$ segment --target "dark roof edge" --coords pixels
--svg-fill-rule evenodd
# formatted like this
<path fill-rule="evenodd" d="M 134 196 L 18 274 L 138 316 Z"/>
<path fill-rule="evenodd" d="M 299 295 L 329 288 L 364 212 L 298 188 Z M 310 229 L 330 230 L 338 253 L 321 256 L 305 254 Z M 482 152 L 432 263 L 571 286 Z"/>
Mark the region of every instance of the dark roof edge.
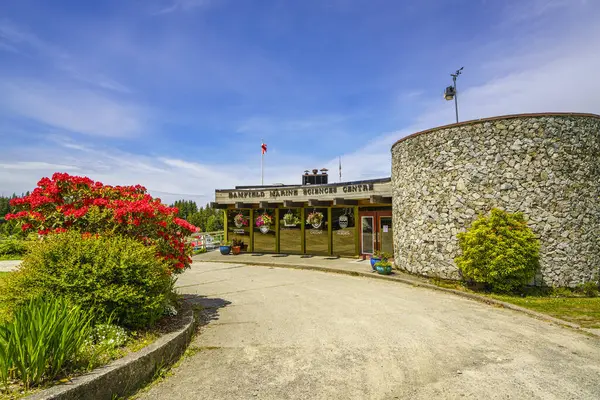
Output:
<path fill-rule="evenodd" d="M 484 118 L 471 120 L 439 126 L 411 134 L 396 141 L 391 147 L 393 149 L 395 145 L 406 140 L 423 134 L 427 134 L 435 131 L 450 128 L 479 123 L 499 120 L 532 117 L 542 117 L 567 116 L 590 117 L 600 119 L 600 115 L 590 113 L 562 112 L 548 112 L 544 113 L 536 113 L 514 114 Z"/>
<path fill-rule="evenodd" d="M 299 184 L 297 185 L 268 185 L 246 186 L 237 186 L 233 189 L 216 189 L 215 192 L 225 192 L 239 190 L 248 190 L 252 189 L 257 190 L 263 189 L 262 190 L 289 188 L 309 188 L 327 186 L 331 186 L 335 185 L 337 186 L 352 185 L 370 183 L 383 183 L 392 181 L 390 176 L 385 178 L 380 178 L 365 180 L 354 181 L 344 182 L 334 182 L 326 184 L 304 185 Z"/>

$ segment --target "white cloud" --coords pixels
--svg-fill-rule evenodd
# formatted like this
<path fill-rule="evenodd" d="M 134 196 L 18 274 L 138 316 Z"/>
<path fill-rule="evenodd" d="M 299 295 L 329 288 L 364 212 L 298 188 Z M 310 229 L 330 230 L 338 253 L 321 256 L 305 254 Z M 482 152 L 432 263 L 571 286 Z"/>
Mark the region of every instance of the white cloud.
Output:
<path fill-rule="evenodd" d="M 518 49 L 495 47 L 490 52 L 474 47 L 475 62 L 467 66 L 459 84 L 460 120 L 473 119 L 515 113 L 555 111 L 600 113 L 600 80 L 596 77 L 600 67 L 600 30 L 596 28 L 575 31 L 561 26 L 564 35 L 561 40 L 519 43 Z M 214 200 L 214 189 L 260 183 L 260 162 L 257 143 L 255 159 L 242 158 L 221 163 L 175 158 L 162 153 L 153 156 L 121 151 L 113 148 L 101 148 L 81 141 L 73 142 L 56 136 L 54 146 L 49 148 L 28 147 L 11 161 L 5 152 L 0 170 L 0 191 L 7 193 L 29 191 L 39 179 L 59 170 L 71 171 L 111 184 L 142 184 L 169 203 L 183 196 L 204 203 Z M 29 82 L 12 82 L 1 87 L 0 105 L 12 112 L 58 128 L 95 135 L 128 136 L 140 133 L 145 127 L 145 113 L 138 108 L 89 91 L 81 90 L 70 91 Z M 442 100 L 441 94 L 429 98 L 423 93 L 407 91 L 405 99 L 417 99 L 426 106 L 398 131 L 384 133 L 374 138 L 365 133 L 363 141 L 355 151 L 342 155 L 343 180 L 354 180 L 390 176 L 390 147 L 395 141 L 414 132 L 454 122 L 454 103 Z M 338 156 L 320 160 L 309 154 L 299 154 L 295 148 L 278 147 L 269 141 L 269 151 L 266 158 L 265 183 L 299 183 L 302 170 L 313 167 L 329 167 L 332 181 L 337 181 Z M 347 117 L 333 114 L 304 119 L 287 120 L 276 117 L 257 117 L 249 119 L 239 126 L 238 132 L 258 135 L 262 132 L 277 134 L 304 132 L 308 135 L 317 135 L 319 131 L 329 132 L 353 121 Z M 548 14 L 552 10 L 542 9 L 534 13 Z"/>
<path fill-rule="evenodd" d="M 8 164 L 0 163 L 0 168 L 10 170 L 43 170 L 41 171 L 52 169 L 50 170 L 54 170 L 75 171 L 80 170 L 80 168 L 72 165 L 53 164 L 45 162 L 28 162 L 21 161 Z"/>
<path fill-rule="evenodd" d="M 579 6 L 585 6 L 589 2 L 586 0 L 533 0 L 525 1 L 519 0 L 506 7 L 506 23 L 517 23 L 529 21 L 540 18 L 545 15 L 557 13 L 557 11 L 561 12 Z"/>
<path fill-rule="evenodd" d="M 600 81 L 597 77 L 597 71 L 600 71 L 600 53 L 596 51 L 600 46 L 599 30 L 595 28 L 574 37 L 570 37 L 559 43 L 554 43 L 553 48 L 530 49 L 533 53 L 526 59 L 513 58 L 511 64 L 505 64 L 503 68 L 507 71 L 506 75 L 491 77 L 482 84 L 469 87 L 459 93 L 459 109 L 461 121 L 511 114 L 546 112 L 580 112 L 600 114 Z M 415 117 L 411 125 L 398 131 L 384 134 L 368 142 L 356 151 L 342 156 L 344 180 L 354 180 L 386 176 L 391 174 L 391 147 L 395 141 L 415 132 L 454 122 L 454 102 L 446 102 L 440 97 L 432 100 L 424 112 Z M 327 168 L 337 171 L 338 161 L 336 157 L 326 162 Z"/>
<path fill-rule="evenodd" d="M 42 39 L 33 33 L 22 27 L 18 26 L 7 20 L 0 20 L 0 50 L 10 51 L 10 52 L 37 58 L 41 59 L 44 64 L 52 65 L 56 69 L 65 73 L 72 79 L 87 83 L 103 89 L 124 93 L 132 93 L 131 89 L 113 79 L 96 72 L 91 68 L 84 67 L 78 59 L 54 44 L 48 41 Z"/>
<path fill-rule="evenodd" d="M 0 108 L 14 115 L 18 115 L 52 127 L 89 135 L 112 137 L 129 137 L 138 135 L 144 128 L 145 115 L 143 110 L 133 105 L 117 101 L 89 90 L 66 87 L 56 87 L 29 81 L 17 81 L 10 83 L 0 84 L 0 89 L 3 94 L 0 100 Z"/>
<path fill-rule="evenodd" d="M 214 189 L 260 183 L 260 161 L 257 148 L 257 157 L 250 160 L 246 158 L 221 163 L 194 161 L 164 156 L 147 156 L 110 148 L 100 148 L 80 141 L 74 142 L 57 136 L 51 138 L 60 147 L 31 149 L 19 156 L 15 167 L 9 169 L 0 167 L 0 191 L 7 193 L 28 191 L 40 178 L 70 166 L 72 172 L 111 184 L 143 184 L 155 195 L 170 203 L 180 198 L 188 198 L 203 204 L 214 200 Z M 509 73 L 491 78 L 481 84 L 469 87 L 460 93 L 461 120 L 480 118 L 515 113 L 555 111 L 600 113 L 600 81 L 595 76 L 600 67 L 600 54 L 590 50 L 600 46 L 600 36 L 584 43 L 573 39 L 556 45 L 555 52 L 540 51 L 545 55 L 532 63 L 520 64 L 517 57 L 512 65 L 505 66 Z M 415 117 L 410 125 L 398 131 L 385 133 L 366 142 L 353 152 L 342 155 L 343 179 L 347 181 L 389 176 L 391 171 L 390 148 L 395 141 L 414 132 L 454 122 L 453 102 L 446 102 L 439 96 L 431 100 L 426 110 Z M 298 157 L 292 149 L 281 148 L 274 154 L 271 145 L 265 161 L 265 183 L 299 183 L 302 171 L 313 166 L 330 168 L 331 181 L 337 181 L 338 159 L 321 160 L 305 155 Z M 253 128 L 258 128 L 263 121 L 257 120 Z M 10 159 L 2 163 L 10 165 Z M 303 126 L 293 123 L 289 126 Z M 321 121 L 317 118 L 313 123 Z"/>

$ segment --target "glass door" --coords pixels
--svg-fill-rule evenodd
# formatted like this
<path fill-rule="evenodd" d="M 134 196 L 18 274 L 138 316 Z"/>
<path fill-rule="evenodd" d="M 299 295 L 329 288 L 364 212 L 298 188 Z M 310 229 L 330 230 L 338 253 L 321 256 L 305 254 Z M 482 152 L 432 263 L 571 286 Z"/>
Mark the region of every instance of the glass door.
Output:
<path fill-rule="evenodd" d="M 392 216 L 379 216 L 379 247 L 381 251 L 386 253 L 393 254 L 393 239 L 392 220 Z"/>
<path fill-rule="evenodd" d="M 393 237 L 392 218 L 391 211 L 365 211 L 359 213 L 360 219 L 360 246 L 361 254 L 373 255 L 375 251 L 379 251 L 393 254 Z"/>
<path fill-rule="evenodd" d="M 373 254 L 375 250 L 375 226 L 374 222 L 376 217 L 372 215 L 362 215 L 361 218 L 361 254 Z"/>

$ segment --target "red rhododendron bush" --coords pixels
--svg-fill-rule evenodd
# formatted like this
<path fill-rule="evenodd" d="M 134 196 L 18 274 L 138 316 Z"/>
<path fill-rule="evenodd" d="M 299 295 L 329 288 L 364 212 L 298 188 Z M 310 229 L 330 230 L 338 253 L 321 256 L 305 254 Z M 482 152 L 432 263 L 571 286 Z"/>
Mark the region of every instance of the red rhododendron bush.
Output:
<path fill-rule="evenodd" d="M 17 212 L 7 215 L 6 219 L 14 219 L 18 221 L 23 231 L 36 232 L 41 235 L 45 235 L 73 230 L 80 231 L 84 237 L 94 235 L 119 235 L 137 239 L 147 245 L 153 245 L 157 250 L 156 256 L 165 260 L 168 264 L 171 272 L 180 273 L 191 264 L 191 248 L 185 245 L 185 237 L 196 231 L 195 227 L 186 221 L 177 217 L 177 208 L 167 206 L 147 193 L 146 189 L 140 185 L 132 186 L 111 186 L 96 182 L 87 177 L 74 176 L 64 173 L 56 173 L 50 178 L 41 179 L 31 194 L 22 198 L 12 199 L 11 204 Z"/>

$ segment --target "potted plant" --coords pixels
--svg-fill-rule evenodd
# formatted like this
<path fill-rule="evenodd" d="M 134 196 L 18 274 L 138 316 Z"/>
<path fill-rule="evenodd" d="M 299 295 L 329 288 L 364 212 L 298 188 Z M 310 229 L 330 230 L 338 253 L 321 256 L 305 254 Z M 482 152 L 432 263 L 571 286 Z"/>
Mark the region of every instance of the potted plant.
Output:
<path fill-rule="evenodd" d="M 375 264 L 380 261 L 381 261 L 380 254 L 379 256 L 380 252 L 379 251 L 375 251 L 373 255 L 371 255 L 370 259 L 370 263 L 373 271 L 377 271 L 376 270 Z"/>
<path fill-rule="evenodd" d="M 308 214 L 306 222 L 313 226 L 313 228 L 317 229 L 321 226 L 323 219 L 323 213 L 316 211 L 314 211 Z"/>
<path fill-rule="evenodd" d="M 231 242 L 227 241 L 222 241 L 220 245 L 220 252 L 222 255 L 226 255 L 230 254 L 231 250 Z"/>
<path fill-rule="evenodd" d="M 261 215 L 259 215 L 256 219 L 256 226 L 259 227 L 260 231 L 264 234 L 266 234 L 269 230 L 272 223 L 272 217 L 265 213 Z"/>
<path fill-rule="evenodd" d="M 374 272 L 376 269 L 375 264 L 380 261 L 385 261 L 387 262 L 392 256 L 391 254 L 386 252 L 382 252 L 378 250 L 376 250 L 372 256 L 371 255 L 370 259 L 371 266 Z"/>
<path fill-rule="evenodd" d="M 243 241 L 240 239 L 234 238 L 232 241 L 232 249 L 233 255 L 238 255 L 240 252 L 243 245 Z"/>
<path fill-rule="evenodd" d="M 392 265 L 389 261 L 385 260 L 382 260 L 375 263 L 375 267 L 376 269 L 379 274 L 387 275 L 391 274 L 392 270 Z"/>

